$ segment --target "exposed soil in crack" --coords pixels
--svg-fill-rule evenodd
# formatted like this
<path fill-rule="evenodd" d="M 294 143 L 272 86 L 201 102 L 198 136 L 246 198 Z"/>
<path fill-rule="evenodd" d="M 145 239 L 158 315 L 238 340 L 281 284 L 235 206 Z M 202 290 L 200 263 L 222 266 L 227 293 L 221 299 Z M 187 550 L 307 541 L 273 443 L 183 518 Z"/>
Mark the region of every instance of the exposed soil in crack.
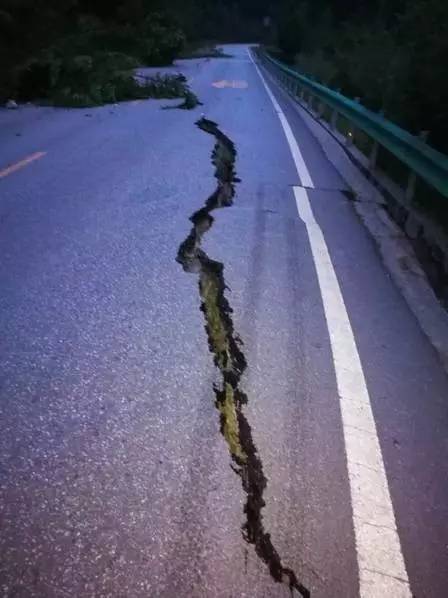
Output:
<path fill-rule="evenodd" d="M 264 528 L 262 511 L 265 505 L 264 494 L 267 483 L 261 460 L 254 442 L 250 425 L 244 413 L 244 406 L 249 399 L 241 388 L 241 379 L 247 365 L 242 348 L 243 344 L 233 328 L 232 310 L 225 294 L 226 288 L 223 264 L 208 257 L 201 247 L 202 238 L 214 223 L 212 212 L 217 209 L 232 206 L 235 193 L 235 185 L 238 181 L 235 172 L 236 150 L 232 141 L 222 133 L 216 123 L 203 118 L 196 123 L 201 130 L 215 137 L 216 141 L 212 155 L 218 187 L 207 200 L 204 206 L 190 217 L 193 224 L 190 234 L 179 247 L 177 259 L 185 271 L 199 274 L 199 289 L 202 302 L 201 309 L 204 315 L 209 347 L 221 376 L 220 383 L 213 388 L 216 399 L 215 405 L 220 414 L 221 432 L 226 441 L 232 460 L 232 468 L 239 477 L 246 496 L 244 511 L 245 519 L 242 529 L 244 540 L 253 546 L 258 557 L 266 564 L 273 579 L 288 586 L 292 596 L 296 591 L 304 598 L 311 596 L 309 590 L 299 582 L 294 571 L 284 566 L 268 532 Z"/>

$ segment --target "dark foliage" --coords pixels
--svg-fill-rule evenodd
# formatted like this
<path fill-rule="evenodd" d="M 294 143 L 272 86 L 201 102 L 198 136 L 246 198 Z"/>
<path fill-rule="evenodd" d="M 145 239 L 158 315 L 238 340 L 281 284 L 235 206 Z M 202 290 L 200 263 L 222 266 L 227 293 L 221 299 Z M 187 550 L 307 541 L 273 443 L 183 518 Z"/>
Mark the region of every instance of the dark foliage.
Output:
<path fill-rule="evenodd" d="M 444 0 L 326 0 L 283 0 L 278 11 L 278 43 L 286 60 L 296 64 L 299 70 L 352 97 L 358 96 L 365 105 L 375 110 L 382 110 L 388 118 L 415 133 L 424 130 L 430 131 L 429 142 L 444 152 L 448 152 L 448 80 L 445 75 L 448 58 L 448 3 Z"/>
<path fill-rule="evenodd" d="M 0 16 L 0 99 L 14 97 L 22 100 L 35 99 L 44 99 L 60 105 L 82 106 L 146 96 L 151 91 L 156 92 L 160 84 L 151 87 L 139 85 L 133 78 L 133 69 L 139 65 L 169 65 L 184 47 L 185 39 L 183 32 L 171 18 L 151 10 L 156 8 L 156 3 L 148 1 L 122 3 L 75 0 L 61 3 L 56 0 L 3 0 Z"/>
<path fill-rule="evenodd" d="M 101 101 L 141 93 L 130 74 L 136 64 L 157 65 L 168 64 L 183 51 L 186 39 L 189 50 L 186 55 L 201 54 L 204 40 L 225 41 L 276 41 L 286 58 L 301 70 L 353 97 L 358 95 L 364 104 L 376 110 L 383 110 L 388 117 L 414 132 L 429 130 L 431 143 L 448 152 L 448 79 L 444 76 L 448 60 L 448 2 L 442 0 L 96 0 L 0 0 L 0 101 L 11 97 L 24 99 L 40 97 L 66 101 L 72 92 L 78 95 L 75 101 Z M 208 43 L 207 54 L 213 55 L 213 43 Z"/>
<path fill-rule="evenodd" d="M 134 82 L 131 72 L 135 65 L 165 65 L 181 54 L 188 36 L 189 48 L 198 48 L 206 40 L 233 41 L 255 41 L 261 38 L 264 29 L 262 17 L 270 14 L 267 0 L 124 0 L 0 0 L 0 101 L 10 98 L 25 99 L 46 99 L 57 103 L 77 105 L 91 104 L 139 96 L 143 90 Z M 213 43 L 209 45 L 208 55 L 213 55 Z"/>

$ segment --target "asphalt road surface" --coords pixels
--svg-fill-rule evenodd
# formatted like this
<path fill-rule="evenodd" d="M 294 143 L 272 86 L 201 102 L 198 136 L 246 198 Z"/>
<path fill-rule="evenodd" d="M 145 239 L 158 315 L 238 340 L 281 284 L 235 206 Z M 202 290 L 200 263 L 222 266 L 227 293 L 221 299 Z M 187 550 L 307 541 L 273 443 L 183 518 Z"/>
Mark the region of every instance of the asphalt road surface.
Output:
<path fill-rule="evenodd" d="M 312 598 L 447 598 L 448 589 L 448 380 L 437 356 L 384 267 L 375 246 L 356 215 L 345 186 L 296 111 L 263 72 L 259 72 L 245 46 L 231 46 L 232 58 L 186 61 L 179 65 L 204 105 L 191 111 L 161 109 L 167 102 L 141 101 L 81 111 L 26 107 L 0 114 L 0 369 L 0 597 L 136 597 L 285 597 L 311 594 Z"/>

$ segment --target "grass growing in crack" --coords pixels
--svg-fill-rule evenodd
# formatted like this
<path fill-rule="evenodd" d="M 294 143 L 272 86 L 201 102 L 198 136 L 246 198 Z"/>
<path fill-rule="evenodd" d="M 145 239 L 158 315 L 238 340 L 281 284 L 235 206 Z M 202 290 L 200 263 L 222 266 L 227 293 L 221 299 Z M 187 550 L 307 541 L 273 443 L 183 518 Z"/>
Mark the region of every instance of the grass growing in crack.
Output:
<path fill-rule="evenodd" d="M 179 247 L 177 259 L 185 271 L 199 273 L 199 289 L 209 347 L 221 377 L 220 384 L 214 386 L 215 404 L 220 414 L 221 432 L 227 444 L 232 462 L 232 468 L 239 477 L 246 496 L 244 511 L 245 519 L 242 529 L 244 540 L 253 546 L 257 555 L 266 565 L 274 581 L 287 585 L 292 595 L 295 590 L 304 598 L 310 597 L 309 590 L 298 580 L 294 571 L 283 565 L 281 558 L 264 526 L 262 510 L 265 506 L 264 494 L 267 484 L 261 460 L 253 440 L 252 431 L 243 409 L 249 399 L 241 387 L 242 376 L 247 366 L 240 339 L 235 332 L 232 319 L 232 309 L 227 299 L 223 264 L 209 258 L 201 247 L 202 237 L 213 224 L 212 212 L 217 209 L 232 206 L 235 193 L 235 184 L 238 180 L 235 175 L 236 150 L 232 142 L 221 132 L 216 124 L 202 118 L 197 124 L 202 130 L 214 136 L 216 141 L 212 156 L 217 182 L 217 189 L 207 200 L 204 207 L 191 216 L 193 227 L 184 242 Z"/>

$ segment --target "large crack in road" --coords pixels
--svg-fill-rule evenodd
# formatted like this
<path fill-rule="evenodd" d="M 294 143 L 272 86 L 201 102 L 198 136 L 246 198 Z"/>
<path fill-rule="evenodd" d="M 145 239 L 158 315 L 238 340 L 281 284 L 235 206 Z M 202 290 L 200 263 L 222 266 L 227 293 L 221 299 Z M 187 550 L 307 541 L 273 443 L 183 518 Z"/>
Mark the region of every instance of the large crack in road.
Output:
<path fill-rule="evenodd" d="M 193 225 L 189 235 L 179 247 L 177 260 L 186 272 L 198 274 L 201 303 L 210 350 L 213 355 L 215 364 L 221 375 L 221 382 L 213 388 L 216 399 L 215 404 L 220 414 L 221 431 L 226 441 L 233 463 L 232 468 L 240 478 L 246 497 L 244 510 L 245 518 L 242 530 L 245 541 L 254 546 L 256 554 L 268 567 L 271 577 L 278 583 L 287 584 L 292 595 L 295 589 L 303 598 L 311 596 L 309 590 L 299 582 L 293 570 L 283 566 L 281 558 L 274 546 L 269 533 L 264 528 L 262 510 L 266 504 L 263 496 L 267 483 L 261 460 L 254 442 L 251 427 L 242 409 L 249 399 L 241 388 L 241 378 L 248 365 L 242 350 L 243 343 L 235 332 L 232 319 L 232 309 L 225 295 L 226 288 L 223 264 L 208 257 L 201 247 L 202 238 L 214 223 L 212 212 L 217 209 L 232 206 L 235 193 L 235 185 L 238 181 L 235 171 L 236 151 L 234 144 L 219 128 L 217 124 L 202 117 L 196 124 L 203 131 L 215 137 L 216 142 L 212 154 L 212 162 L 215 167 L 216 189 L 206 202 L 204 206 L 190 217 Z"/>

